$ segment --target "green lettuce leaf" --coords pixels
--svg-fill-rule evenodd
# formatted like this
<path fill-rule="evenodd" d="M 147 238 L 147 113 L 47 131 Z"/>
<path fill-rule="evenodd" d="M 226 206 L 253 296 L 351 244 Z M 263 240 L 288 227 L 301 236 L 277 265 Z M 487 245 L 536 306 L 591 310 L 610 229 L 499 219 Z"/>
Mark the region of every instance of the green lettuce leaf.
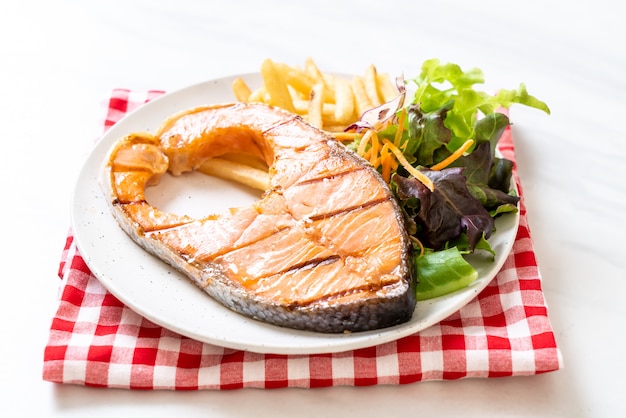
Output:
<path fill-rule="evenodd" d="M 452 132 L 443 124 L 448 112 L 451 108 L 454 102 L 450 102 L 442 107 L 430 112 L 423 112 L 419 106 L 409 106 L 408 110 L 408 135 L 409 141 L 404 153 L 410 155 L 409 162 L 412 159 L 417 161 L 419 165 L 428 166 L 433 165 L 435 152 L 439 149 L 446 148 L 452 137 Z"/>
<path fill-rule="evenodd" d="M 478 276 L 477 272 L 463 257 L 460 251 L 455 247 L 439 251 L 427 251 L 422 255 L 416 258 L 415 262 L 418 276 L 418 283 L 416 287 L 416 294 L 417 300 L 424 300 L 429 299 L 447 294 L 463 288 L 473 282 Z"/>
<path fill-rule="evenodd" d="M 515 90 L 500 90 L 496 95 L 475 89 L 475 85 L 484 83 L 484 76 L 481 70 L 476 68 L 465 71 L 458 65 L 450 63 L 443 64 L 437 59 L 431 59 L 423 62 L 420 76 L 406 80 L 415 84 L 416 89 L 411 103 L 420 107 L 422 113 L 427 114 L 443 108 L 447 108 L 444 124 L 452 135 L 446 145 L 451 153 L 458 148 L 468 139 L 476 139 L 476 122 L 481 115 L 486 116 L 494 113 L 501 107 L 507 108 L 515 103 L 538 109 L 549 114 L 550 110 L 546 103 L 529 94 L 524 84 L 520 84 L 519 88 Z M 418 164 L 427 165 L 422 162 L 418 159 Z"/>

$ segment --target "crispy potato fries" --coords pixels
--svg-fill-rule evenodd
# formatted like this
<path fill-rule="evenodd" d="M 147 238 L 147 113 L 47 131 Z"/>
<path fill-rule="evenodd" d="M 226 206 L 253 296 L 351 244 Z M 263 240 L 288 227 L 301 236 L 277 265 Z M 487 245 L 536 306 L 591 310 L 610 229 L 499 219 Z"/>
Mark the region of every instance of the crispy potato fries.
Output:
<path fill-rule="evenodd" d="M 369 65 L 364 74 L 351 77 L 343 77 L 322 72 L 312 58 L 306 59 L 303 67 L 289 65 L 272 61 L 269 57 L 262 64 L 260 70 L 263 81 L 262 85 L 253 90 L 239 77 L 233 82 L 232 89 L 237 100 L 245 102 L 261 102 L 276 106 L 298 114 L 314 126 L 336 134 L 341 133 L 351 124 L 358 120 L 363 112 L 391 100 L 399 94 L 388 74 L 378 73 L 374 65 Z"/>

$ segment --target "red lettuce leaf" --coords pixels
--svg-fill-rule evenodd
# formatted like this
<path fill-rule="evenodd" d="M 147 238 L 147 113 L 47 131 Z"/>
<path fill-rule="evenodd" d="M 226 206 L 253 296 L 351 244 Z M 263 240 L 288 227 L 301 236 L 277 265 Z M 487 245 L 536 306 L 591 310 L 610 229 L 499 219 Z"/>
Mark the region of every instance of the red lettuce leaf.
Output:
<path fill-rule="evenodd" d="M 488 210 L 494 209 L 502 205 L 511 205 L 516 206 L 519 201 L 519 197 L 514 195 L 509 194 L 513 166 L 511 161 L 499 158 L 494 158 L 490 150 L 490 146 L 489 142 L 483 142 L 475 148 L 471 154 L 460 158 L 451 165 L 454 166 L 463 167 L 467 180 L 467 187 L 470 193 Z"/>
<path fill-rule="evenodd" d="M 494 228 L 494 221 L 490 214 L 483 206 L 469 191 L 466 185 L 466 179 L 463 173 L 464 167 L 454 167 L 439 171 L 423 170 L 423 173 L 433 181 L 434 188 L 432 192 L 418 180 L 401 176 L 397 174 L 393 176 L 396 194 L 407 216 L 414 222 L 417 229 L 417 235 L 424 245 L 435 250 L 442 249 L 446 242 L 457 238 L 464 231 L 467 235 L 472 252 L 481 238 L 489 238 Z M 416 200 L 420 203 L 415 206 Z"/>

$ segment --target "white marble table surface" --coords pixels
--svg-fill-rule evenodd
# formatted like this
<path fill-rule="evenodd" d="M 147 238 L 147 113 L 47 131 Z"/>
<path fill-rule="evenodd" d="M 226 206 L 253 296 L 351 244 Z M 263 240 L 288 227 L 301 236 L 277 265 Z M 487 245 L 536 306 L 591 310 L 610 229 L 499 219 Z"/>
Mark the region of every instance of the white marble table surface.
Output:
<path fill-rule="evenodd" d="M 313 416 L 317 417 L 422 416 L 502 417 L 509 416 L 577 417 L 626 417 L 626 356 L 626 257 L 623 250 L 626 187 L 623 179 L 626 156 L 626 27 L 623 22 L 623 6 L 617 1 L 396 1 L 196 1 L 184 0 L 34 1 L 4 2 L 0 12 L 0 114 L 2 125 L 0 177 L 2 185 L 2 281 L 0 367 L 0 416 L 74 417 L 179 416 L 244 417 Z M 422 61 L 433 57 L 484 70 L 489 88 L 514 88 L 521 82 L 552 107 L 552 116 L 521 107 L 512 109 L 520 171 L 550 316 L 565 361 L 562 371 L 532 377 L 431 382 L 402 386 L 308 390 L 242 390 L 226 392 L 142 392 L 95 389 L 44 382 L 41 378 L 43 352 L 56 303 L 58 262 L 70 220 L 70 200 L 78 170 L 98 133 L 102 117 L 100 103 L 113 87 L 172 90 L 207 79 L 257 70 L 264 57 L 298 65 L 309 55 L 327 72 L 361 73 L 370 62 L 391 73 L 415 74 Z"/>

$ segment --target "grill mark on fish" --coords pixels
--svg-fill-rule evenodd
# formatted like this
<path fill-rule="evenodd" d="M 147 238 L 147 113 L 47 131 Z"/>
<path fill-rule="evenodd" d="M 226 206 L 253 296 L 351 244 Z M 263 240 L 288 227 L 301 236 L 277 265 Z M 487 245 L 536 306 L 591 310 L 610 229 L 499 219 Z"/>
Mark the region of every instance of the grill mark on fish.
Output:
<path fill-rule="evenodd" d="M 262 134 L 269 134 L 270 132 L 288 124 L 294 121 L 294 120 L 298 120 L 303 121 L 302 117 L 299 115 L 293 114 L 291 118 L 285 118 L 285 119 L 275 123 L 274 125 L 267 128 L 261 131 Z"/>
<path fill-rule="evenodd" d="M 289 307 L 293 309 L 299 307 L 304 307 L 316 304 L 317 303 L 331 301 L 334 299 L 345 297 L 364 292 L 373 293 L 382 290 L 388 283 L 382 281 L 377 283 L 366 283 L 361 286 L 352 288 L 348 290 L 331 293 L 318 298 L 313 298 L 305 302 L 299 302 L 295 301 L 290 303 Z M 338 256 L 332 256 L 320 259 L 314 259 L 291 267 L 290 269 L 276 273 L 276 274 L 280 274 L 296 270 L 304 270 L 313 268 L 317 266 L 339 262 L 342 258 Z"/>
<path fill-rule="evenodd" d="M 299 270 L 303 270 L 310 269 L 316 266 L 333 263 L 340 259 L 339 255 L 334 255 L 328 257 L 308 260 L 304 262 L 294 265 L 283 271 L 277 272 L 279 274 L 290 271 Z"/>
<path fill-rule="evenodd" d="M 296 187 L 302 185 L 306 185 L 332 180 L 339 179 L 339 178 L 365 170 L 365 168 L 361 167 L 354 167 L 352 169 L 337 173 L 335 173 L 332 175 L 320 177 L 311 178 L 300 181 L 294 184 L 292 187 Z"/>
<path fill-rule="evenodd" d="M 332 301 L 335 299 L 343 298 L 351 296 L 351 295 L 366 292 L 370 293 L 375 292 L 384 288 L 384 285 L 369 285 L 365 285 L 341 292 L 331 293 L 322 297 L 316 299 L 312 299 L 306 302 L 293 302 L 288 305 L 291 309 L 299 308 Z"/>
<path fill-rule="evenodd" d="M 351 206 L 344 209 L 339 210 L 331 212 L 310 216 L 309 219 L 313 221 L 316 221 L 352 212 L 378 205 L 389 201 L 389 199 L 380 199 L 376 200 L 373 200 L 361 205 L 355 206 Z"/>
<path fill-rule="evenodd" d="M 145 199 L 131 200 L 113 199 L 112 204 L 113 205 L 118 206 L 135 205 L 148 204 L 148 203 Z"/>
<path fill-rule="evenodd" d="M 221 251 L 217 251 L 211 254 L 210 258 L 197 257 L 200 262 L 206 262 L 225 255 L 233 251 L 244 249 L 258 242 L 269 238 L 273 235 L 278 234 L 291 228 L 287 227 L 280 227 L 275 229 L 269 234 L 260 237 L 254 240 L 249 241 L 244 244 L 228 248 L 224 247 Z M 182 224 L 170 228 L 156 229 L 150 232 L 146 232 L 146 236 L 152 235 L 160 233 L 174 231 L 177 229 L 185 228 L 186 224 Z"/>

